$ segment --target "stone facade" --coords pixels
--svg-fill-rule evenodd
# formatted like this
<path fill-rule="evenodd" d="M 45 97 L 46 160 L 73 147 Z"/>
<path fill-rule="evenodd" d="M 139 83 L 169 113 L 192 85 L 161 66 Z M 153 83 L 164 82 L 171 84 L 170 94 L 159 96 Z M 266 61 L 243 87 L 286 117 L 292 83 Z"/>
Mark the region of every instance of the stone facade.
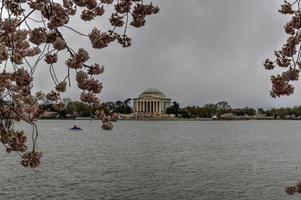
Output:
<path fill-rule="evenodd" d="M 134 98 L 133 101 L 133 109 L 134 113 L 145 113 L 162 114 L 166 113 L 166 109 L 171 106 L 171 99 L 167 98 L 166 97 L 160 90 L 152 88 L 150 88 L 141 93 L 138 98 Z"/>

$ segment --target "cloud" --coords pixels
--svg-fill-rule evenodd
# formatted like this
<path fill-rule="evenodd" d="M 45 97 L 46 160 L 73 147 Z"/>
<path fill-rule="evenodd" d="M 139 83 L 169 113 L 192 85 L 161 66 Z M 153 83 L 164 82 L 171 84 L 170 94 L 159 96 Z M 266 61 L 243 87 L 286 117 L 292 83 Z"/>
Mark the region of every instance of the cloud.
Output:
<path fill-rule="evenodd" d="M 167 0 L 161 1 L 154 1 L 161 9 L 159 14 L 148 18 L 146 27 L 139 29 L 131 28 L 130 33 L 133 37 L 133 46 L 127 49 L 123 49 L 118 45 L 114 45 L 104 50 L 97 51 L 90 48 L 90 44 L 88 38 L 80 38 L 66 29 L 67 38 L 73 45 L 75 49 L 83 46 L 91 50 L 91 58 L 100 63 L 105 65 L 106 69 L 104 74 L 100 78 L 104 86 L 101 96 L 102 100 L 115 100 L 138 96 L 144 90 L 150 87 L 154 87 L 160 89 L 168 96 L 184 105 L 202 105 L 209 102 L 215 102 L 221 100 L 226 100 L 234 106 L 243 106 L 247 105 L 259 107 L 282 106 L 288 106 L 298 104 L 301 96 L 301 88 L 296 87 L 296 92 L 293 96 L 274 100 L 269 96 L 270 84 L 269 72 L 265 71 L 262 66 L 264 59 L 272 55 L 274 49 L 279 49 L 286 38 L 282 28 L 286 21 L 286 17 L 277 12 L 280 6 L 280 2 L 265 0 L 242 1 L 236 0 L 201 0 L 180 1 L 176 0 Z M 49 77 L 46 66 L 41 65 L 36 76 L 38 85 L 34 88 L 38 89 L 42 88 L 48 90 L 53 86 L 46 81 L 46 77 Z M 73 98 L 78 98 L 79 93 L 74 82 L 73 87 L 67 94 Z M 78 29 L 84 32 L 88 30 L 86 25 L 78 26 L 77 20 L 73 20 L 73 24 Z M 55 68 L 61 75 L 66 69 L 63 62 Z M 91 26 L 101 26 L 104 22 L 98 21 Z"/>

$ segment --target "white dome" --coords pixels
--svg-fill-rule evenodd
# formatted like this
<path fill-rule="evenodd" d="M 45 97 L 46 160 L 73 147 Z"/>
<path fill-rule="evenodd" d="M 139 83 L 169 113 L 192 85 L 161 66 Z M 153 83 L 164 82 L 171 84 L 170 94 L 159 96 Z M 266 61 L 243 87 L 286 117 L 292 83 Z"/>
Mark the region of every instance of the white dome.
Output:
<path fill-rule="evenodd" d="M 144 92 L 139 95 L 139 98 L 147 96 L 157 97 L 162 98 L 166 98 L 166 97 L 163 92 L 162 92 L 159 90 L 155 88 L 150 88 L 144 91 Z"/>

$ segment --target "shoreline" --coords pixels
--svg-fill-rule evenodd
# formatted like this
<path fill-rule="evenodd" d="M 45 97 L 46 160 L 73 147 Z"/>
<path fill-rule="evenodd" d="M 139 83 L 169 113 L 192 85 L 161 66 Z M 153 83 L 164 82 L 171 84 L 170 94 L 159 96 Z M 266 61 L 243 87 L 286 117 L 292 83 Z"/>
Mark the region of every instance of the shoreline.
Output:
<path fill-rule="evenodd" d="M 301 120 L 301 119 L 292 119 L 294 118 L 288 119 L 280 119 L 266 118 L 262 118 L 244 119 L 220 119 L 202 118 L 197 119 L 191 118 L 144 118 L 136 119 L 132 118 L 128 119 L 122 118 L 123 119 L 118 119 L 118 121 L 277 121 L 282 120 L 287 121 L 291 120 L 292 121 L 296 121 Z M 63 119 L 55 118 L 44 118 L 38 120 L 71 120 L 75 121 L 86 120 L 94 121 L 100 119 L 90 118 L 78 118 L 74 119 L 62 118 Z"/>

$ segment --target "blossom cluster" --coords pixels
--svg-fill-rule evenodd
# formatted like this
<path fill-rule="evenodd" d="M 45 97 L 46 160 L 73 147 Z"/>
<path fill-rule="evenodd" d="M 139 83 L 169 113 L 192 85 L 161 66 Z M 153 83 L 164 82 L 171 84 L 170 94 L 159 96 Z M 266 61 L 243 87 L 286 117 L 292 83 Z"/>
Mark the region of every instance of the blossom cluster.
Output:
<path fill-rule="evenodd" d="M 107 115 L 104 110 L 97 110 L 96 113 L 96 117 L 101 120 L 103 124 L 102 123 L 102 128 L 106 130 L 111 130 L 113 127 L 113 123 L 111 122 L 116 122 L 118 118 L 118 115 L 116 113 L 112 113 L 112 115 Z"/>
<path fill-rule="evenodd" d="M 18 152 L 23 155 L 30 154 L 32 151 L 28 149 L 26 142 L 27 142 L 27 137 L 24 131 L 13 130 L 13 122 L 22 120 L 29 123 L 34 125 L 34 121 L 40 117 L 43 112 L 40 108 L 38 102 L 37 97 L 31 94 L 32 81 L 33 81 L 32 77 L 28 71 L 23 68 L 19 68 L 12 72 L 6 72 L 4 71 L 0 73 L 1 82 L 0 83 L 0 93 L 1 97 L 0 102 L 0 142 L 5 146 L 8 153 L 13 152 Z M 40 162 L 38 159 L 34 162 Z M 33 166 L 38 166 L 36 165 L 30 165 Z"/>
<path fill-rule="evenodd" d="M 285 95 L 291 95 L 294 91 L 294 86 L 292 85 L 292 81 L 296 81 L 299 79 L 301 67 L 301 0 L 296 0 L 292 1 L 284 1 L 279 12 L 285 15 L 291 16 L 289 20 L 284 27 L 284 30 L 288 36 L 286 43 L 282 46 L 281 50 L 274 51 L 275 60 L 266 59 L 263 64 L 266 70 L 281 70 L 283 73 L 271 76 L 272 88 L 270 93 L 272 97 L 276 98 Z M 286 187 L 285 190 L 287 194 L 292 195 L 296 193 L 301 193 L 301 182 L 300 182 L 294 186 Z"/>
<path fill-rule="evenodd" d="M 263 65 L 268 70 L 274 70 L 281 69 L 283 73 L 271 76 L 272 85 L 272 89 L 270 93 L 272 97 L 276 98 L 285 95 L 291 95 L 294 91 L 294 86 L 292 85 L 292 81 L 298 81 L 299 77 L 301 65 L 300 49 L 301 45 L 301 10 L 300 6 L 301 0 L 297 0 L 292 2 L 286 1 L 281 5 L 280 13 L 291 16 L 289 21 L 284 27 L 284 31 L 288 34 L 288 38 L 286 42 L 279 51 L 274 51 L 275 58 L 274 60 L 266 59 Z"/>
<path fill-rule="evenodd" d="M 290 186 L 285 188 L 286 193 L 290 195 L 292 195 L 296 193 L 301 193 L 301 182 L 299 183 L 294 186 Z"/>
<path fill-rule="evenodd" d="M 35 167 L 39 165 L 42 154 L 36 150 L 37 129 L 34 122 L 44 113 L 38 103 L 42 101 L 50 101 L 56 111 L 64 110 L 65 106 L 61 99 L 63 94 L 71 84 L 71 71 L 75 72 L 77 85 L 82 91 L 80 97 L 82 101 L 96 105 L 101 103 L 98 96 L 103 87 L 97 76 L 101 75 L 104 71 L 104 66 L 94 62 L 90 62 L 89 52 L 83 48 L 74 51 L 71 44 L 63 34 L 63 30 L 70 30 L 80 37 L 86 38 L 92 47 L 96 49 L 104 49 L 114 42 L 120 43 L 122 47 L 130 47 L 133 40 L 126 34 L 129 27 L 139 28 L 145 25 L 148 16 L 158 13 L 159 9 L 151 3 L 140 0 L 69 0 L 57 1 L 35 0 L 3 0 L 1 4 L 0 37 L 0 62 L 2 69 L 0 73 L 0 142 L 6 146 L 8 152 L 16 151 L 22 156 L 22 165 L 26 167 Z M 33 75 L 40 61 L 49 66 L 49 71 L 54 84 L 53 90 L 46 92 L 38 92 L 34 95 L 32 91 L 34 84 Z M 81 23 L 96 20 L 101 17 L 109 16 L 108 22 L 113 26 L 108 30 L 104 30 L 100 27 L 90 27 L 86 33 L 79 32 L 76 26 L 70 24 L 70 19 L 76 15 L 80 16 Z M 23 131 L 13 130 L 13 122 L 22 120 L 35 127 L 32 132 L 33 146 L 31 150 L 26 146 L 27 134 Z M 103 129 L 110 130 L 113 126 L 112 121 L 116 120 L 117 116 L 98 111 L 97 116 L 103 123 Z M 61 58 L 65 65 L 66 73 L 57 75 L 55 71 L 55 66 Z M 108 11 L 108 15 L 103 15 Z"/>

